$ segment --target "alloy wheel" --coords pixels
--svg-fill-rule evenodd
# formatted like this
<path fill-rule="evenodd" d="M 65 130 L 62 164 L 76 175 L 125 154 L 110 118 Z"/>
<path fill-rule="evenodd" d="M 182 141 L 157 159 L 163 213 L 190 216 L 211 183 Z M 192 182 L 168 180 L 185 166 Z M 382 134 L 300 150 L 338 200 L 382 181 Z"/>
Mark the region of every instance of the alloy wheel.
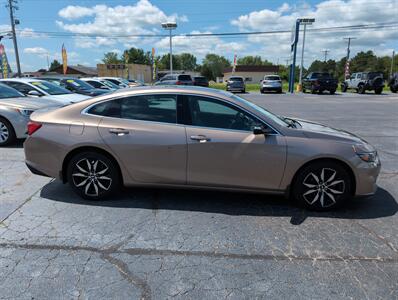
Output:
<path fill-rule="evenodd" d="M 109 175 L 109 168 L 106 163 L 101 160 L 97 159 L 89 159 L 85 158 L 80 160 L 75 164 L 72 175 L 74 186 L 82 190 L 85 195 L 97 197 L 103 192 L 107 191 L 111 188 L 112 184 L 112 179 Z"/>
<path fill-rule="evenodd" d="M 322 208 L 326 208 L 335 205 L 337 202 L 337 198 L 345 192 L 345 181 L 339 178 L 336 170 L 329 168 L 323 168 L 318 172 L 310 172 L 305 178 L 302 183 L 305 188 L 303 189 L 304 193 L 302 195 L 305 201 L 310 205 L 315 205 L 319 202 Z"/>
<path fill-rule="evenodd" d="M 7 142 L 8 139 L 10 134 L 8 127 L 2 122 L 0 120 L 0 143 L 4 143 Z"/>

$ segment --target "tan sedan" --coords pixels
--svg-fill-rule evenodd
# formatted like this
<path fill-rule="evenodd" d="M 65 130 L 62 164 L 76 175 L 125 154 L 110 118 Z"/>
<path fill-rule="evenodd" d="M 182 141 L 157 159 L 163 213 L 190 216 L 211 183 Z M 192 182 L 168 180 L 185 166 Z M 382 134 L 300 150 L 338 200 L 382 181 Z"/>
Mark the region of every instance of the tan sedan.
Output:
<path fill-rule="evenodd" d="M 34 173 L 56 178 L 66 182 L 82 197 L 95 200 L 108 197 L 118 191 L 123 186 L 182 187 L 281 194 L 292 197 L 299 203 L 309 208 L 319 210 L 329 209 L 347 201 L 352 196 L 373 194 L 376 189 L 376 180 L 380 170 L 380 161 L 374 148 L 362 139 L 347 132 L 308 121 L 280 117 L 246 100 L 230 93 L 211 89 L 192 87 L 143 87 L 121 91 L 91 99 L 52 111 L 34 112 L 28 127 L 29 136 L 24 145 L 27 165 Z"/>

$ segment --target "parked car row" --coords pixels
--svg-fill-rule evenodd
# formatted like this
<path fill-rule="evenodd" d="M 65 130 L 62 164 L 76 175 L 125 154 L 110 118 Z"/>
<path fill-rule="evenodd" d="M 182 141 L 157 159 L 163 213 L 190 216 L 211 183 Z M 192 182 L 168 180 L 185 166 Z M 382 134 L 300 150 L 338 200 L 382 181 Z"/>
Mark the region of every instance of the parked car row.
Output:
<path fill-rule="evenodd" d="M 209 87 L 209 83 L 205 76 L 196 76 L 192 78 L 190 75 L 186 74 L 168 74 L 159 79 L 154 85 L 179 85 L 196 86 Z"/>
<path fill-rule="evenodd" d="M 27 124 L 29 120 L 29 116 L 36 110 L 46 108 L 56 108 L 82 101 L 92 97 L 106 94 L 122 88 L 135 87 L 143 84 L 137 81 L 128 81 L 122 78 L 110 77 L 87 78 L 81 79 L 70 77 L 42 77 L 38 78 L 13 78 L 0 80 L 0 146 L 4 146 L 14 142 L 17 139 L 27 137 Z M 98 82 L 99 87 L 95 86 Z"/>

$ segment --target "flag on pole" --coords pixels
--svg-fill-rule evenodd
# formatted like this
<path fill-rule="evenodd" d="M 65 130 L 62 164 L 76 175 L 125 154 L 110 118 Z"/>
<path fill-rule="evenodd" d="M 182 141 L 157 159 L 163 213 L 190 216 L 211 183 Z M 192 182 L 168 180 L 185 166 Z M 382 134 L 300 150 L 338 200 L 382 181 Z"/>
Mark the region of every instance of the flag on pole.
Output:
<path fill-rule="evenodd" d="M 156 69 L 157 65 L 156 67 L 155 52 L 155 48 L 152 48 L 152 77 L 153 81 L 155 81 L 157 77 L 156 75 L 157 71 Z"/>
<path fill-rule="evenodd" d="M 0 78 L 8 78 L 11 71 L 7 58 L 4 46 L 2 45 L 4 44 L 0 44 L 0 72 L 1 76 Z"/>
<path fill-rule="evenodd" d="M 129 79 L 130 79 L 129 69 L 128 66 L 129 58 L 129 54 L 127 50 L 124 53 L 124 60 L 126 71 L 126 78 Z"/>
<path fill-rule="evenodd" d="M 235 73 L 235 71 L 237 63 L 237 56 L 235 53 L 234 57 L 233 66 L 232 73 Z"/>
<path fill-rule="evenodd" d="M 62 44 L 62 55 L 63 71 L 64 76 L 67 72 L 67 56 L 66 47 L 65 49 L 64 44 Z"/>
<path fill-rule="evenodd" d="M 350 62 L 347 60 L 345 67 L 345 78 L 348 79 L 346 78 L 350 77 Z"/>

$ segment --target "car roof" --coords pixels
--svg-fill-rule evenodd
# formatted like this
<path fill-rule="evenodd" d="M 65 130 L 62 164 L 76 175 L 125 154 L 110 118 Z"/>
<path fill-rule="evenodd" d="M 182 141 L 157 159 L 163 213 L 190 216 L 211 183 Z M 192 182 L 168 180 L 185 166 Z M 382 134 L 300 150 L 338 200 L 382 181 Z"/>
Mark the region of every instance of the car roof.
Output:
<path fill-rule="evenodd" d="M 12 78 L 0 79 L 0 83 L 1 81 L 5 81 L 20 82 L 25 83 L 38 82 L 48 82 L 48 81 L 31 77 L 29 78 Z"/>

